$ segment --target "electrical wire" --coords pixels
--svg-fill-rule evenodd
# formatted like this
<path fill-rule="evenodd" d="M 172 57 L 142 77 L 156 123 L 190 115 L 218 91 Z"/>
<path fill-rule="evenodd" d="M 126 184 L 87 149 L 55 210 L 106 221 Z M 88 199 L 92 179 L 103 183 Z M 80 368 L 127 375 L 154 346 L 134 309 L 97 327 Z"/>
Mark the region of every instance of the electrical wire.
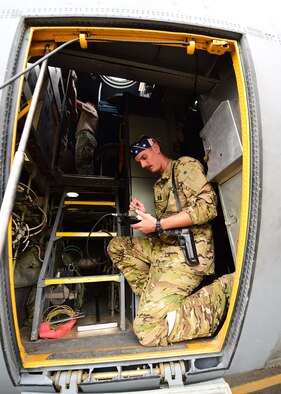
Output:
<path fill-rule="evenodd" d="M 91 234 L 99 223 L 105 218 L 109 216 L 114 216 L 116 215 L 112 213 L 108 213 L 104 215 L 94 224 L 94 225 L 90 231 L 87 237 L 86 244 L 86 254 L 90 261 L 91 261 L 96 264 L 97 262 L 92 259 L 89 252 L 89 241 Z M 108 234 L 113 238 L 112 234 L 109 232 L 105 230 L 99 230 Z"/>
<path fill-rule="evenodd" d="M 52 306 L 46 309 L 43 314 L 43 321 L 50 323 L 52 322 L 53 324 L 56 323 L 51 320 L 60 315 L 65 315 L 71 317 L 69 318 L 73 318 L 75 316 L 75 312 L 74 311 L 70 306 L 66 305 L 61 305 L 59 306 Z"/>
<path fill-rule="evenodd" d="M 62 260 L 66 265 L 67 263 L 67 256 L 71 256 L 69 257 L 72 259 L 72 263 L 75 267 L 75 265 L 79 265 L 80 260 L 83 258 L 83 253 L 81 249 L 78 246 L 74 245 L 66 245 L 68 246 L 64 246 L 62 252 Z M 76 257 L 79 256 L 78 258 Z"/>
<path fill-rule="evenodd" d="M 32 213 L 32 209 L 36 209 L 39 210 L 42 216 L 39 224 L 32 227 L 23 221 L 23 216 L 21 217 L 14 212 L 12 213 L 13 221 L 13 245 L 20 241 L 24 244 L 23 252 L 26 249 L 29 243 L 29 238 L 33 237 L 43 231 L 46 226 L 47 222 L 47 216 L 44 210 L 40 206 L 35 204 L 35 202 L 38 198 L 37 194 L 28 186 L 21 182 L 19 182 L 18 187 L 18 193 L 23 193 L 23 201 L 19 196 L 19 200 L 16 201 L 16 205 L 20 211 L 21 210 L 26 213 L 26 210 Z M 22 206 L 25 208 L 22 210 Z"/>
<path fill-rule="evenodd" d="M 196 50 L 195 53 L 195 70 L 194 87 L 194 96 L 196 100 L 197 97 L 197 89 L 198 73 L 199 64 L 198 54 Z"/>
<path fill-rule="evenodd" d="M 156 41 L 138 40 L 134 40 L 114 39 L 108 39 L 96 37 L 86 37 L 86 41 L 100 41 L 104 43 L 118 42 L 123 43 L 134 43 L 139 44 L 137 43 L 144 44 L 142 43 L 147 44 L 168 45 L 178 45 L 189 46 L 190 44 L 190 42 L 186 41 Z"/>
<path fill-rule="evenodd" d="M 35 244 L 29 244 L 28 247 L 31 248 L 36 248 L 38 252 L 38 257 L 39 261 L 43 262 L 44 260 L 41 256 L 41 249 L 39 245 Z"/>

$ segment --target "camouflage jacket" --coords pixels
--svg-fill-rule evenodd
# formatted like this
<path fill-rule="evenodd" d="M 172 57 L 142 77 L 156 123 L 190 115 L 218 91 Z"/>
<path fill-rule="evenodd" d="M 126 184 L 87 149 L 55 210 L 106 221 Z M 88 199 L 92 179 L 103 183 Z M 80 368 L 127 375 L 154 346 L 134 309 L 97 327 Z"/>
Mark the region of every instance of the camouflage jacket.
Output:
<path fill-rule="evenodd" d="M 210 182 L 207 180 L 203 167 L 200 162 L 193 158 L 187 157 L 182 157 L 175 161 L 170 160 L 166 169 L 162 175 L 156 182 L 154 186 L 154 193 L 156 217 L 162 219 L 178 212 L 175 198 L 172 186 L 172 169 L 174 164 L 175 181 L 182 209 L 186 211 L 194 223 L 193 230 L 197 230 L 199 226 L 209 222 L 216 217 L 217 213 L 216 207 L 217 203 L 217 197 Z"/>

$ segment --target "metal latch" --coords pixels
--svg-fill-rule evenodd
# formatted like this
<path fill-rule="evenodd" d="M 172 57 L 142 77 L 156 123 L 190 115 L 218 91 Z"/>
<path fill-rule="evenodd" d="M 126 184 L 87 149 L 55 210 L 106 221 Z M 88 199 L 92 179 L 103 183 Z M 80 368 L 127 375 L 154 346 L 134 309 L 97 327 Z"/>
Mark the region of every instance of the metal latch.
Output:
<path fill-rule="evenodd" d="M 210 41 L 207 46 L 207 51 L 211 54 L 218 55 L 222 55 L 227 51 L 229 50 L 229 44 L 227 41 L 223 40 L 219 40 L 213 39 L 215 40 Z"/>
<path fill-rule="evenodd" d="M 228 211 L 228 220 L 225 221 L 225 225 L 228 226 L 230 226 L 238 222 L 238 219 L 233 209 L 230 208 Z"/>
<path fill-rule="evenodd" d="M 29 57 L 34 57 L 44 56 L 46 53 L 46 47 L 48 47 L 48 51 L 51 52 L 55 49 L 56 49 L 57 45 L 55 41 L 34 41 L 36 42 L 32 42 L 30 48 L 29 53 Z"/>

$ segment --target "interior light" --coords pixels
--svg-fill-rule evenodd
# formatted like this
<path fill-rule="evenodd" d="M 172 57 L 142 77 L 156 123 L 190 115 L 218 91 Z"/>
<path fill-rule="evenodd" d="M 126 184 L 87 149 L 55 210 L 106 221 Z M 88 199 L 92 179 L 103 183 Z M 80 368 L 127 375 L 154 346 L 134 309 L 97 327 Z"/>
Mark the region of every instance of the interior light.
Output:
<path fill-rule="evenodd" d="M 68 197 L 75 198 L 76 198 L 80 195 L 76 192 L 73 191 L 67 192 L 66 196 L 67 195 Z"/>

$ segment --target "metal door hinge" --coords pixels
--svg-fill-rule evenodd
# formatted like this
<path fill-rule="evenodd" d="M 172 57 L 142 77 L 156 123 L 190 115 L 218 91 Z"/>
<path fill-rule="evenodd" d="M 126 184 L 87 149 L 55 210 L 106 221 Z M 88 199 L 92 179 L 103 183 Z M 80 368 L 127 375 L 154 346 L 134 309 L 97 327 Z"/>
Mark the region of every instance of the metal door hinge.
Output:
<path fill-rule="evenodd" d="M 186 371 L 185 370 L 184 362 L 168 362 L 170 363 L 166 363 L 160 364 L 160 370 L 162 370 L 162 374 L 160 375 L 164 376 L 164 380 L 168 383 L 169 387 L 182 387 L 183 385 L 183 377 Z"/>
<path fill-rule="evenodd" d="M 57 372 L 54 382 L 55 387 L 58 389 L 60 394 L 78 394 L 79 386 L 82 380 L 82 375 L 83 371 L 81 370 L 77 370 L 79 371 L 69 371 Z"/>

